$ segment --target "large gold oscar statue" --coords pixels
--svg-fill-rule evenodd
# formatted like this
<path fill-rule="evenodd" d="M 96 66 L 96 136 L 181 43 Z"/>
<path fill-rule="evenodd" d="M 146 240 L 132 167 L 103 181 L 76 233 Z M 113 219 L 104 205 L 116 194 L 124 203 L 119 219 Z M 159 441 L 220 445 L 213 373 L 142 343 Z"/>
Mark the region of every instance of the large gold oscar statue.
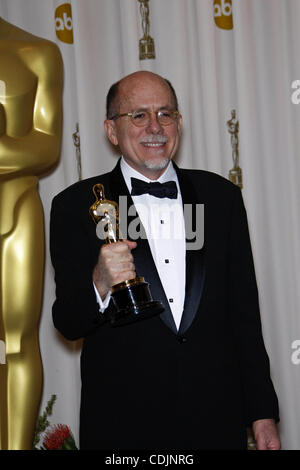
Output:
<path fill-rule="evenodd" d="M 58 47 L 52 42 L 36 37 L 0 19 L 0 339 L 5 345 L 5 364 L 0 364 L 0 449 L 16 450 L 31 449 L 34 430 L 41 397 L 43 377 L 38 335 L 38 330 L 42 300 L 44 265 L 44 226 L 43 211 L 38 191 L 38 177 L 51 169 L 58 160 L 61 146 L 62 102 L 62 60 Z"/>

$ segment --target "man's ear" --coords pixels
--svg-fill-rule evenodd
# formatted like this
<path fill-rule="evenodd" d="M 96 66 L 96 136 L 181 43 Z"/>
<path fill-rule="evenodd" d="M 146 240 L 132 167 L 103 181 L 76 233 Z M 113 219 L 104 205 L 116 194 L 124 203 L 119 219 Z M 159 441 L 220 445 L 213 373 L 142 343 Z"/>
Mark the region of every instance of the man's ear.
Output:
<path fill-rule="evenodd" d="M 182 116 L 183 115 L 179 114 L 177 123 L 177 127 L 179 135 L 180 136 L 181 136 L 182 130 Z"/>
<path fill-rule="evenodd" d="M 112 120 L 108 120 L 108 119 L 104 121 L 104 128 L 107 136 L 110 141 L 113 145 L 118 145 L 118 141 L 116 133 L 116 129 L 115 122 Z"/>

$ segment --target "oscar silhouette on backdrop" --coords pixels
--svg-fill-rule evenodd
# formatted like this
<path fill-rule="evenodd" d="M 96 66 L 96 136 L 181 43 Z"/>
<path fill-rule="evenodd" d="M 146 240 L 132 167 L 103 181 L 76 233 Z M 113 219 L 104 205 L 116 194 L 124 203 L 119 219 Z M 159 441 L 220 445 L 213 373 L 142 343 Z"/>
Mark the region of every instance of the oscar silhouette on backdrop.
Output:
<path fill-rule="evenodd" d="M 0 340 L 5 343 L 5 364 L 0 364 L 0 449 L 19 450 L 32 448 L 32 439 L 40 403 L 43 377 L 38 337 L 38 330 L 42 300 L 44 263 L 44 228 L 43 211 L 38 190 L 38 178 L 53 167 L 59 158 L 61 142 L 62 102 L 62 60 L 58 47 L 52 42 L 35 36 L 7 22 L 0 18 Z"/>

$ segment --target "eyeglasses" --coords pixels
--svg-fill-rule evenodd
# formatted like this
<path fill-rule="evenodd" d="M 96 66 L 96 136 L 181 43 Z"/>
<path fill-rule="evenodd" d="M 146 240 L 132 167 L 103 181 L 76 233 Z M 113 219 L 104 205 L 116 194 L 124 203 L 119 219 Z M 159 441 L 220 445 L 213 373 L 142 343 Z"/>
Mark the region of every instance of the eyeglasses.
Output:
<path fill-rule="evenodd" d="M 177 119 L 180 114 L 179 111 L 175 110 L 162 109 L 157 111 L 137 110 L 130 112 L 121 114 L 117 114 L 110 118 L 110 120 L 115 120 L 120 118 L 126 116 L 130 117 L 131 121 L 135 126 L 140 127 L 145 127 L 149 125 L 151 120 L 151 114 L 155 114 L 158 121 L 162 126 L 167 126 L 173 124 Z"/>

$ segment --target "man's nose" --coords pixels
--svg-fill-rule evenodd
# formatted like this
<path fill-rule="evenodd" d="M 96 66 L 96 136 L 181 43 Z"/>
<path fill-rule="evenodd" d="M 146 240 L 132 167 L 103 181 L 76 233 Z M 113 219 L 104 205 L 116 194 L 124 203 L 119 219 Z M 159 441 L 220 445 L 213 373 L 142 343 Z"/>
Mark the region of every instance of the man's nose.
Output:
<path fill-rule="evenodd" d="M 157 114 L 154 112 L 150 113 L 149 114 L 149 124 L 148 122 L 147 130 L 151 132 L 152 133 L 157 133 L 155 134 L 162 133 L 163 133 L 163 127 L 159 122 Z"/>

